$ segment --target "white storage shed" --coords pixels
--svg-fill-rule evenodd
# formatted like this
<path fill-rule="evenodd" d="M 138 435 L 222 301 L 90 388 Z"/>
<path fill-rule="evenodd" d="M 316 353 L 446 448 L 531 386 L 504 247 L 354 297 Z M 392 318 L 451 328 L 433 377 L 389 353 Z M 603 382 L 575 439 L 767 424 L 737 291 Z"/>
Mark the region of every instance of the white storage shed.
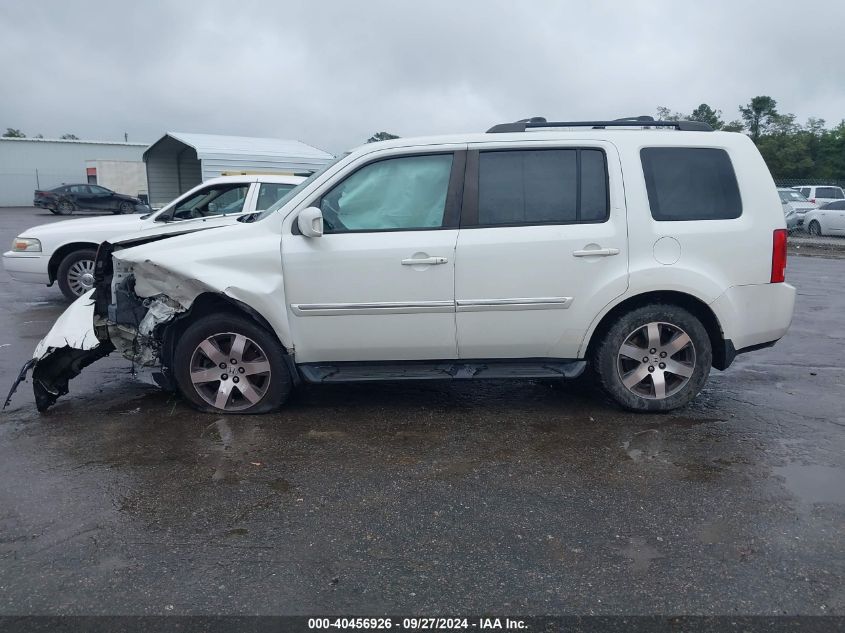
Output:
<path fill-rule="evenodd" d="M 296 140 L 169 132 L 143 152 L 143 159 L 146 164 L 148 189 L 150 204 L 155 207 L 162 206 L 205 180 L 223 175 L 256 174 L 310 174 L 334 158 L 331 154 Z"/>

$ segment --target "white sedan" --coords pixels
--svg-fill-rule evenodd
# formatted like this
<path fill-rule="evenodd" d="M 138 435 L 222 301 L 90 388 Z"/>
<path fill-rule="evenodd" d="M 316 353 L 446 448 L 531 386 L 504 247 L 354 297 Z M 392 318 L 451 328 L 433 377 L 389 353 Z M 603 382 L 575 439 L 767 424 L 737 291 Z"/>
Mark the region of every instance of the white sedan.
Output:
<path fill-rule="evenodd" d="M 845 200 L 837 200 L 823 205 L 806 213 L 805 218 L 804 225 L 810 235 L 819 236 L 835 235 L 845 236 Z"/>
<path fill-rule="evenodd" d="M 73 219 L 29 228 L 14 239 L 11 250 L 3 254 L 4 269 L 15 281 L 52 285 L 55 281 L 67 299 L 74 299 L 94 287 L 94 261 L 98 245 L 102 242 L 125 234 L 139 232 L 150 234 L 167 227 L 166 233 L 174 232 L 170 223 L 179 222 L 181 226 L 198 222 L 211 226 L 232 224 L 244 215 L 267 209 L 302 181 L 303 177 L 288 175 L 255 175 L 251 176 L 230 176 L 211 179 L 187 192 L 160 210 L 144 215 L 126 215 Z"/>

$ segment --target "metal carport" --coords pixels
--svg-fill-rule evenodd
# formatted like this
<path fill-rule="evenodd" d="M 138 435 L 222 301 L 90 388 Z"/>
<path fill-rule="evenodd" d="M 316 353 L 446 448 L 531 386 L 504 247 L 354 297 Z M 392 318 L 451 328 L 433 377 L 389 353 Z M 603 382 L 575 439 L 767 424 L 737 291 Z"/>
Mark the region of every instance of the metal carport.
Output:
<path fill-rule="evenodd" d="M 173 132 L 168 132 L 145 151 L 143 156 L 146 166 L 150 204 L 155 207 L 163 206 L 179 195 L 208 179 L 223 175 L 246 174 L 299 174 L 313 172 L 334 158 L 331 154 L 295 140 Z"/>

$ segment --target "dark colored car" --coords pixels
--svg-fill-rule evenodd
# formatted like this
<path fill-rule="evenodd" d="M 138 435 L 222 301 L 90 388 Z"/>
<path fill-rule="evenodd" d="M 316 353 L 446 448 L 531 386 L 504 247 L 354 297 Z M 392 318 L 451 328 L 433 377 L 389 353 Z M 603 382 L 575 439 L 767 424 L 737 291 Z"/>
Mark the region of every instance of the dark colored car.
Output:
<path fill-rule="evenodd" d="M 115 214 L 130 213 L 136 212 L 136 205 L 144 204 L 137 198 L 114 192 L 98 185 L 90 184 L 68 184 L 47 191 L 35 190 L 34 195 L 34 206 L 45 208 L 56 214 L 63 215 L 82 209 L 102 211 L 110 211 Z"/>

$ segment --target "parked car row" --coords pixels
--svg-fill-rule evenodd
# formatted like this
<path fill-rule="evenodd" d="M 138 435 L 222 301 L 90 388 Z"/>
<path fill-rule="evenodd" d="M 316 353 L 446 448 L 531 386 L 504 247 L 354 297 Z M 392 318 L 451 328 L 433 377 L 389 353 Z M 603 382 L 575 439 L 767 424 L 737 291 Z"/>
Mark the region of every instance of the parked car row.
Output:
<path fill-rule="evenodd" d="M 4 267 L 8 274 L 17 281 L 52 285 L 55 281 L 67 299 L 74 299 L 94 287 L 94 263 L 97 247 L 102 242 L 130 232 L 148 237 L 233 224 L 244 215 L 269 208 L 304 179 L 298 176 L 261 175 L 257 176 L 230 176 L 211 179 L 185 193 L 159 211 L 115 217 L 96 217 L 70 220 L 29 228 L 14 240 L 12 249 L 4 254 Z"/>
<path fill-rule="evenodd" d="M 839 235 L 845 235 L 845 192 L 838 186 L 799 186 L 791 188 L 779 188 L 778 192 L 780 197 L 788 230 L 804 227 L 810 235 L 816 236 Z"/>
<path fill-rule="evenodd" d="M 281 407 L 295 384 L 408 379 L 575 378 L 591 365 L 600 385 L 620 406 L 635 411 L 667 411 L 687 404 L 700 392 L 712 368 L 725 370 L 738 354 L 770 346 L 784 335 L 792 318 L 795 289 L 785 282 L 786 228 L 776 188 L 761 155 L 747 135 L 712 131 L 705 123 L 638 118 L 603 122 L 550 122 L 534 119 L 494 126 L 485 134 L 398 140 L 368 144 L 324 167 L 260 213 L 236 213 L 262 206 L 246 202 L 265 184 L 208 183 L 156 214 L 139 218 L 132 234 L 121 237 L 104 229 L 87 285 L 93 285 L 57 321 L 21 372 L 19 382 L 31 370 L 37 407 L 43 411 L 68 391 L 68 382 L 85 367 L 114 351 L 140 365 L 157 368 L 160 386 L 180 392 L 196 408 L 215 413 L 262 413 Z M 21 235 L 7 262 L 39 257 L 27 273 L 51 281 L 49 258 L 62 246 L 45 229 Z"/>

